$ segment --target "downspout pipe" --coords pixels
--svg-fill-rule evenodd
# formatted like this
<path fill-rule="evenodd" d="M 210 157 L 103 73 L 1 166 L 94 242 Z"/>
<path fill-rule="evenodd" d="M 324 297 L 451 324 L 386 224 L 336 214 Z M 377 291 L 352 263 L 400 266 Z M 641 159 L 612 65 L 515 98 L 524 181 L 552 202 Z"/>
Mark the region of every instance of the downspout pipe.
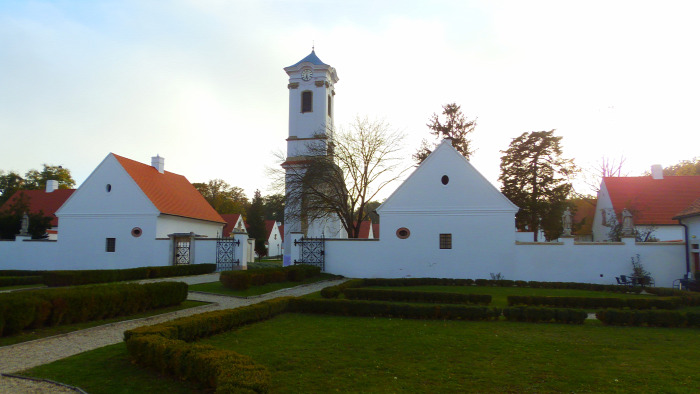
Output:
<path fill-rule="evenodd" d="M 689 240 L 688 235 L 689 237 L 688 229 L 687 225 L 682 223 L 681 219 L 678 219 L 679 225 L 681 225 L 684 229 L 684 235 L 686 247 L 685 249 L 686 263 L 686 274 L 688 274 L 691 272 L 690 267 L 690 251 L 689 253 L 690 245 Z"/>

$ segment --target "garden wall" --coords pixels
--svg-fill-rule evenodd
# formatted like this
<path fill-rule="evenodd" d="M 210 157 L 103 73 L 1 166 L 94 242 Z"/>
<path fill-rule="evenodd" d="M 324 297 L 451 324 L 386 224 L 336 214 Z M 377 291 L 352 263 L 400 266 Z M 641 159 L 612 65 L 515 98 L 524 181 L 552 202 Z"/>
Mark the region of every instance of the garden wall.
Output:
<path fill-rule="evenodd" d="M 510 242 L 506 244 L 489 242 L 475 237 L 479 242 L 453 241 L 452 249 L 440 250 L 437 236 L 428 238 L 428 245 L 418 239 L 409 242 L 414 236 L 396 243 L 392 234 L 386 234 L 390 240 L 352 240 L 328 239 L 325 245 L 325 272 L 359 278 L 398 278 L 411 277 L 482 278 L 489 279 L 491 273 L 501 273 L 506 279 L 523 280 L 575 282 L 605 284 L 616 284 L 615 276 L 628 275 L 632 272 L 631 258 L 639 254 L 641 263 L 656 281 L 656 286 L 670 287 L 675 279 L 683 277 L 686 271 L 684 243 L 637 243 L 633 241 L 614 243 L 575 243 L 570 238 L 556 243 L 532 243 Z M 291 252 L 294 259 L 299 259 L 298 249 Z"/>

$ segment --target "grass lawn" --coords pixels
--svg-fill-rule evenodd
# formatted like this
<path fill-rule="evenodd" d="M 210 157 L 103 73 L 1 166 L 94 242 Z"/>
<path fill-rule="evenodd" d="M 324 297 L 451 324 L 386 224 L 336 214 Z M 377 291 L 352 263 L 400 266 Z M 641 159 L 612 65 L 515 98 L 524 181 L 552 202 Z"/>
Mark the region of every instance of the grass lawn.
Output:
<path fill-rule="evenodd" d="M 186 381 L 181 381 L 160 375 L 132 364 L 128 356 L 125 343 L 123 342 L 75 355 L 49 364 L 36 367 L 28 371 L 24 371 L 20 375 L 39 377 L 79 387 L 91 394 L 104 393 L 166 393 L 171 394 L 204 393 L 195 385 Z"/>
<path fill-rule="evenodd" d="M 273 319 L 209 338 L 201 342 L 248 355 L 271 370 L 273 392 L 284 393 L 317 392 L 493 392 L 589 392 L 680 393 L 697 392 L 700 382 L 697 366 L 700 361 L 700 354 L 696 351 L 699 339 L 698 330 L 548 324 L 499 322 L 436 321 L 284 314 Z M 150 374 L 130 364 L 123 343 L 78 355 L 27 371 L 27 375 L 55 380 L 78 386 L 91 393 L 153 392 L 196 392 L 196 387 Z"/>
<path fill-rule="evenodd" d="M 80 330 L 111 323 L 142 318 L 194 307 L 208 304 L 203 302 L 185 300 L 181 305 L 151 310 L 137 315 L 123 316 L 107 319 L 66 325 L 62 325 L 25 331 L 17 335 L 0 338 L 0 346 L 5 346 L 13 344 L 52 336 Z"/>
<path fill-rule="evenodd" d="M 0 287 L 0 291 L 14 290 L 21 289 L 33 289 L 44 288 L 48 287 L 42 284 L 33 284 L 31 285 L 24 285 L 10 286 Z"/>
<path fill-rule="evenodd" d="M 259 295 L 282 289 L 298 286 L 304 284 L 314 283 L 325 280 L 335 279 L 336 276 L 323 273 L 316 277 L 306 279 L 300 282 L 286 282 L 270 283 L 259 286 L 252 286 L 251 288 L 244 290 L 233 290 L 223 286 L 222 282 L 212 282 L 193 285 L 189 285 L 189 291 L 198 291 L 238 297 L 245 297 Z"/>

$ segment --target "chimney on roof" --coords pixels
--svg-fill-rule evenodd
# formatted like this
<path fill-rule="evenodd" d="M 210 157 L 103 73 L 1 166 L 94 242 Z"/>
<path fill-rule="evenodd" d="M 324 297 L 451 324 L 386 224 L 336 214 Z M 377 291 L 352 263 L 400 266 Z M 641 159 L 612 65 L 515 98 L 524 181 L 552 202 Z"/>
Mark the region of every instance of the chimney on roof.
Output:
<path fill-rule="evenodd" d="M 48 180 L 46 183 L 46 193 L 50 193 L 58 189 L 58 181 L 56 180 Z"/>
<path fill-rule="evenodd" d="M 164 158 L 158 155 L 154 157 L 152 157 L 152 166 L 157 169 L 159 173 L 163 174 L 164 172 Z"/>
<path fill-rule="evenodd" d="M 659 164 L 655 164 L 651 166 L 651 175 L 653 179 L 663 179 L 663 169 L 661 165 Z"/>

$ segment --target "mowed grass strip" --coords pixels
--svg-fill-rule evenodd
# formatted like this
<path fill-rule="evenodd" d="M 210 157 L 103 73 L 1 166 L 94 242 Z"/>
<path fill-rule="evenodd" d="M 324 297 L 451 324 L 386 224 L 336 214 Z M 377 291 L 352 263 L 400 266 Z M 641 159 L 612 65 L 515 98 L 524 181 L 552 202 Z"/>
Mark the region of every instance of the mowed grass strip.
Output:
<path fill-rule="evenodd" d="M 656 299 L 657 295 L 608 292 L 568 289 L 554 289 L 536 288 L 518 287 L 474 286 L 415 286 L 401 287 L 381 286 L 373 287 L 366 288 L 374 289 L 431 292 L 444 292 L 468 294 L 486 294 L 492 296 L 491 306 L 504 308 L 508 306 L 507 297 L 511 295 L 526 296 L 578 297 L 617 298 L 647 298 L 652 297 Z"/>
<path fill-rule="evenodd" d="M 227 288 L 220 282 L 214 282 L 191 285 L 188 286 L 189 291 L 197 291 L 237 297 L 247 297 L 260 295 L 279 290 L 322 281 L 336 279 L 337 276 L 323 273 L 318 276 L 304 279 L 303 281 L 295 282 L 290 281 L 274 283 L 269 283 L 258 286 L 252 286 L 248 289 L 244 290 L 235 290 Z"/>
<path fill-rule="evenodd" d="M 691 392 L 700 388 L 700 378 L 695 369 L 700 357 L 696 350 L 700 337 L 697 330 L 689 329 L 626 328 L 591 325 L 574 326 L 570 325 L 496 322 L 433 321 L 285 314 L 270 320 L 207 339 L 201 342 L 248 355 L 271 370 L 273 391 L 283 393 L 312 392 L 398 392 L 642 392 Z"/>

